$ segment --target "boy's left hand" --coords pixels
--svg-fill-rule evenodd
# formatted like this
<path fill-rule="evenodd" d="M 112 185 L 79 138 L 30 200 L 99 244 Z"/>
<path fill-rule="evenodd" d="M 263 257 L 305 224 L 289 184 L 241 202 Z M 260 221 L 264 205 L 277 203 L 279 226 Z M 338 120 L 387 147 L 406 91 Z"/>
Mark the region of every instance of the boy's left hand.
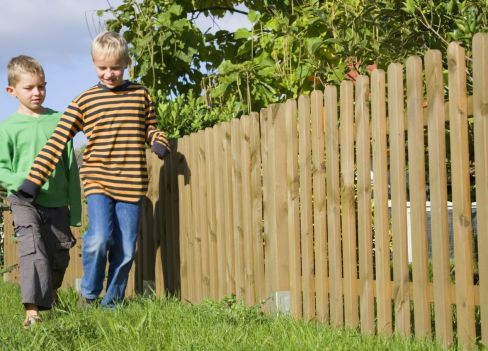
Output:
<path fill-rule="evenodd" d="M 169 148 L 160 143 L 156 142 L 154 142 L 151 147 L 151 150 L 157 155 L 159 159 L 164 159 L 170 152 Z"/>

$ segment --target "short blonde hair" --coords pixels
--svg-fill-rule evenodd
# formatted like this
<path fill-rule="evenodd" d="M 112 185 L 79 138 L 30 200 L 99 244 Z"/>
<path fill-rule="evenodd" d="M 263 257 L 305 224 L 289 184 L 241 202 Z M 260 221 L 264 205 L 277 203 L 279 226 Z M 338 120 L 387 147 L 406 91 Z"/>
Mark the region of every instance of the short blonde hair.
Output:
<path fill-rule="evenodd" d="M 38 75 L 44 78 L 45 76 L 44 71 L 42 67 L 38 61 L 33 58 L 29 56 L 24 55 L 20 55 L 12 58 L 7 65 L 8 85 L 13 86 L 18 83 L 20 74 L 29 73 L 34 75 Z"/>
<path fill-rule="evenodd" d="M 93 59 L 95 55 L 101 55 L 104 57 L 110 57 L 114 56 L 124 61 L 124 63 L 128 66 L 131 62 L 129 54 L 128 45 L 126 41 L 119 33 L 112 31 L 104 31 L 97 35 L 93 41 L 91 48 L 91 54 Z"/>

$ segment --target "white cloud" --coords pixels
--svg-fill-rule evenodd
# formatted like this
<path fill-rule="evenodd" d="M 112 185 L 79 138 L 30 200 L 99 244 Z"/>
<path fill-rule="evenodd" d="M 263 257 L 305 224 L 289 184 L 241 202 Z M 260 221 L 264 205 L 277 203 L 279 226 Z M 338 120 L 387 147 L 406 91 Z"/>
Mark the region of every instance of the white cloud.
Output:
<path fill-rule="evenodd" d="M 45 105 L 55 109 L 62 110 L 69 102 L 73 98 L 83 90 L 96 83 L 96 76 L 93 70 L 89 53 L 92 39 L 102 28 L 104 20 L 99 18 L 96 14 L 97 10 L 109 8 L 111 6 L 118 7 L 124 0 L 0 0 L 0 87 L 6 87 L 6 65 L 11 57 L 23 54 L 32 56 L 39 60 L 45 69 L 48 83 L 48 92 Z M 211 26 L 213 33 L 219 29 L 233 30 L 244 27 L 250 28 L 250 24 L 246 16 L 237 13 L 227 15 L 214 23 L 212 19 L 201 16 L 196 23 L 204 31 Z M 17 101 L 4 92 L 0 92 L 0 121 L 6 117 L 17 108 Z"/>
<path fill-rule="evenodd" d="M 109 4 L 104 0 L 18 0 L 14 1 L 0 0 L 0 41 L 2 49 L 0 53 L 0 64 L 7 62 L 10 57 L 20 54 L 29 54 L 43 61 L 57 58 L 58 62 L 75 60 L 78 56 L 87 54 L 92 36 L 90 33 L 95 33 L 103 27 L 103 22 L 96 14 L 96 10 L 107 8 Z"/>

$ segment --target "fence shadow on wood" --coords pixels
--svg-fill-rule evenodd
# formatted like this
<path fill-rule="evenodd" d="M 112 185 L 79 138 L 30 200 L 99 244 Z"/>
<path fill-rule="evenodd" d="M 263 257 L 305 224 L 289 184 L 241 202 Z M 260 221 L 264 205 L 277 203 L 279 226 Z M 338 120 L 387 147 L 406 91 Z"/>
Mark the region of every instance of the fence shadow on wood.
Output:
<path fill-rule="evenodd" d="M 146 293 L 153 289 L 159 295 L 168 295 L 181 296 L 180 226 L 180 191 L 178 181 L 179 176 L 183 176 L 183 184 L 190 184 L 191 173 L 185 157 L 178 149 L 178 139 L 171 144 L 172 153 L 163 161 L 159 160 L 153 153 L 147 153 L 148 161 L 149 187 L 147 194 L 142 201 L 140 231 L 137 255 L 135 261 L 135 291 L 139 293 Z"/>

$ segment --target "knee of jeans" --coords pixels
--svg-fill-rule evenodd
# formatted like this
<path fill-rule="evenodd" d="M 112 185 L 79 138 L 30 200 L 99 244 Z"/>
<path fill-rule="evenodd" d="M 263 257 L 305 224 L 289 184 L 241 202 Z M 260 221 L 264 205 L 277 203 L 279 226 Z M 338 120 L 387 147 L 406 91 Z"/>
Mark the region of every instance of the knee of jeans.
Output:
<path fill-rule="evenodd" d="M 121 265 L 124 265 L 129 264 L 134 260 L 135 256 L 135 250 L 128 252 L 124 252 L 121 261 Z"/>
<path fill-rule="evenodd" d="M 108 245 L 108 241 L 104 236 L 100 235 L 94 235 L 92 236 L 85 236 L 82 238 L 83 242 L 83 251 L 86 252 L 91 253 L 100 252 L 106 252 Z"/>

